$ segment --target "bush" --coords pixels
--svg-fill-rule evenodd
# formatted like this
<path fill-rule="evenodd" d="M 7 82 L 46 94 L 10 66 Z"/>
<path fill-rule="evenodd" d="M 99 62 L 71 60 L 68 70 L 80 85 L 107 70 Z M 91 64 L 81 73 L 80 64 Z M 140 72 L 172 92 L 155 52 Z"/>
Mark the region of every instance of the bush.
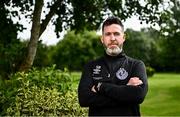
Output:
<path fill-rule="evenodd" d="M 71 85 L 73 80 L 72 80 L 70 75 L 67 70 L 63 71 L 58 70 L 54 70 L 55 66 L 47 68 L 41 70 L 33 69 L 31 70 L 27 73 L 21 72 L 17 73 L 11 77 L 11 80 L 8 80 L 4 81 L 4 87 L 0 89 L 1 93 L 0 102 L 1 108 L 0 106 L 0 111 L 1 111 L 0 115 L 13 116 L 61 116 L 68 115 L 79 116 L 83 116 L 87 115 L 87 114 L 86 110 L 82 109 L 79 105 L 78 103 L 76 89 L 73 89 Z"/>
<path fill-rule="evenodd" d="M 38 87 L 34 86 L 30 88 L 24 88 L 20 89 L 20 90 L 16 96 L 15 101 L 16 102 L 7 109 L 7 115 L 24 116 L 30 115 L 33 116 L 65 116 L 69 115 L 80 116 L 84 115 L 85 117 L 85 112 L 80 107 L 78 103 L 77 102 L 77 93 L 74 91 L 67 91 L 63 96 L 62 93 L 58 92 L 58 90 L 54 88 L 54 89 L 45 88 L 41 89 Z"/>
<path fill-rule="evenodd" d="M 147 66 L 146 69 L 147 75 L 148 77 L 152 77 L 154 75 L 155 71 L 155 69 L 151 68 L 153 67 Z"/>

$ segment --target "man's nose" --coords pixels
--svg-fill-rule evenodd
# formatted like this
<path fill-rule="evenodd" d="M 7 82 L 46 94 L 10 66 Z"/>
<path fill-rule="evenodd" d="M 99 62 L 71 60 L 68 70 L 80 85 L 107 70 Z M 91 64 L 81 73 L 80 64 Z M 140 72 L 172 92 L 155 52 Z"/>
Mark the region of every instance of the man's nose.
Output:
<path fill-rule="evenodd" d="M 115 37 L 112 33 L 111 38 L 112 42 L 113 41 L 117 39 Z"/>

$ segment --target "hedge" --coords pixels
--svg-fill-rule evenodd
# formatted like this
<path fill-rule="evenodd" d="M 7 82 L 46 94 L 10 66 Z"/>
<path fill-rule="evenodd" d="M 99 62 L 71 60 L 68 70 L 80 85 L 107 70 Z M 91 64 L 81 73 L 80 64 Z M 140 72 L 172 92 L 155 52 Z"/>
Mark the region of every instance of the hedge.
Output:
<path fill-rule="evenodd" d="M 17 74 L 12 75 L 10 80 L 1 81 L 0 84 L 1 84 L 0 93 L 0 105 L 2 105 L 0 108 L 0 115 L 3 116 L 70 116 L 68 115 L 75 116 L 87 116 L 87 109 L 82 109 L 79 105 L 77 95 L 77 89 L 73 89 L 71 85 L 73 81 L 72 77 L 71 76 L 68 72 L 67 70 L 62 71 L 60 70 L 54 70 L 55 66 L 51 67 L 45 68 L 41 70 L 38 70 L 34 68 L 28 72 L 27 73 L 21 72 L 15 73 Z"/>

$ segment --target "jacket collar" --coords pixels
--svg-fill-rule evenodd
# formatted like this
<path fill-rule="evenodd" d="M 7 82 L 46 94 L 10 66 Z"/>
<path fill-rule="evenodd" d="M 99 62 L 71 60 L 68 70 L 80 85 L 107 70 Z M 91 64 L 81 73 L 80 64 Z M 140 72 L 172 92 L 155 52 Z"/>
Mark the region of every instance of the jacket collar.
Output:
<path fill-rule="evenodd" d="M 116 56 L 111 56 L 107 54 L 106 53 L 105 51 L 104 55 L 105 53 L 105 58 L 109 59 L 113 59 L 124 58 L 126 54 L 125 54 L 123 50 L 121 53 Z"/>

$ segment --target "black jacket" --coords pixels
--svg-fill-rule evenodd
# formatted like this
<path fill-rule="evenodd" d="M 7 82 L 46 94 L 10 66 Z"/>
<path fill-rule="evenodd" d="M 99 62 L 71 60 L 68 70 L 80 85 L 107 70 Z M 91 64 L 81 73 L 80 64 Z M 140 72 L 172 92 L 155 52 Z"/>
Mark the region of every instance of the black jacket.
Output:
<path fill-rule="evenodd" d="M 80 106 L 85 107 L 89 107 L 89 115 L 92 116 L 96 116 L 100 115 L 102 116 L 106 116 L 110 115 L 111 116 L 116 115 L 116 116 L 120 115 L 127 116 L 140 116 L 140 113 L 139 104 L 142 103 L 147 93 L 148 88 L 147 77 L 144 63 L 142 61 L 131 58 L 127 56 L 123 53 L 122 53 L 115 57 L 109 56 L 106 53 L 104 57 L 103 57 L 94 61 L 92 61 L 85 65 L 84 70 L 82 74 L 78 89 L 78 94 Z M 131 77 L 139 77 L 143 82 L 143 84 L 138 86 L 132 86 L 126 85 Z M 95 93 L 91 91 L 92 86 L 98 84 L 96 83 L 102 82 L 102 84 L 98 93 Z"/>

